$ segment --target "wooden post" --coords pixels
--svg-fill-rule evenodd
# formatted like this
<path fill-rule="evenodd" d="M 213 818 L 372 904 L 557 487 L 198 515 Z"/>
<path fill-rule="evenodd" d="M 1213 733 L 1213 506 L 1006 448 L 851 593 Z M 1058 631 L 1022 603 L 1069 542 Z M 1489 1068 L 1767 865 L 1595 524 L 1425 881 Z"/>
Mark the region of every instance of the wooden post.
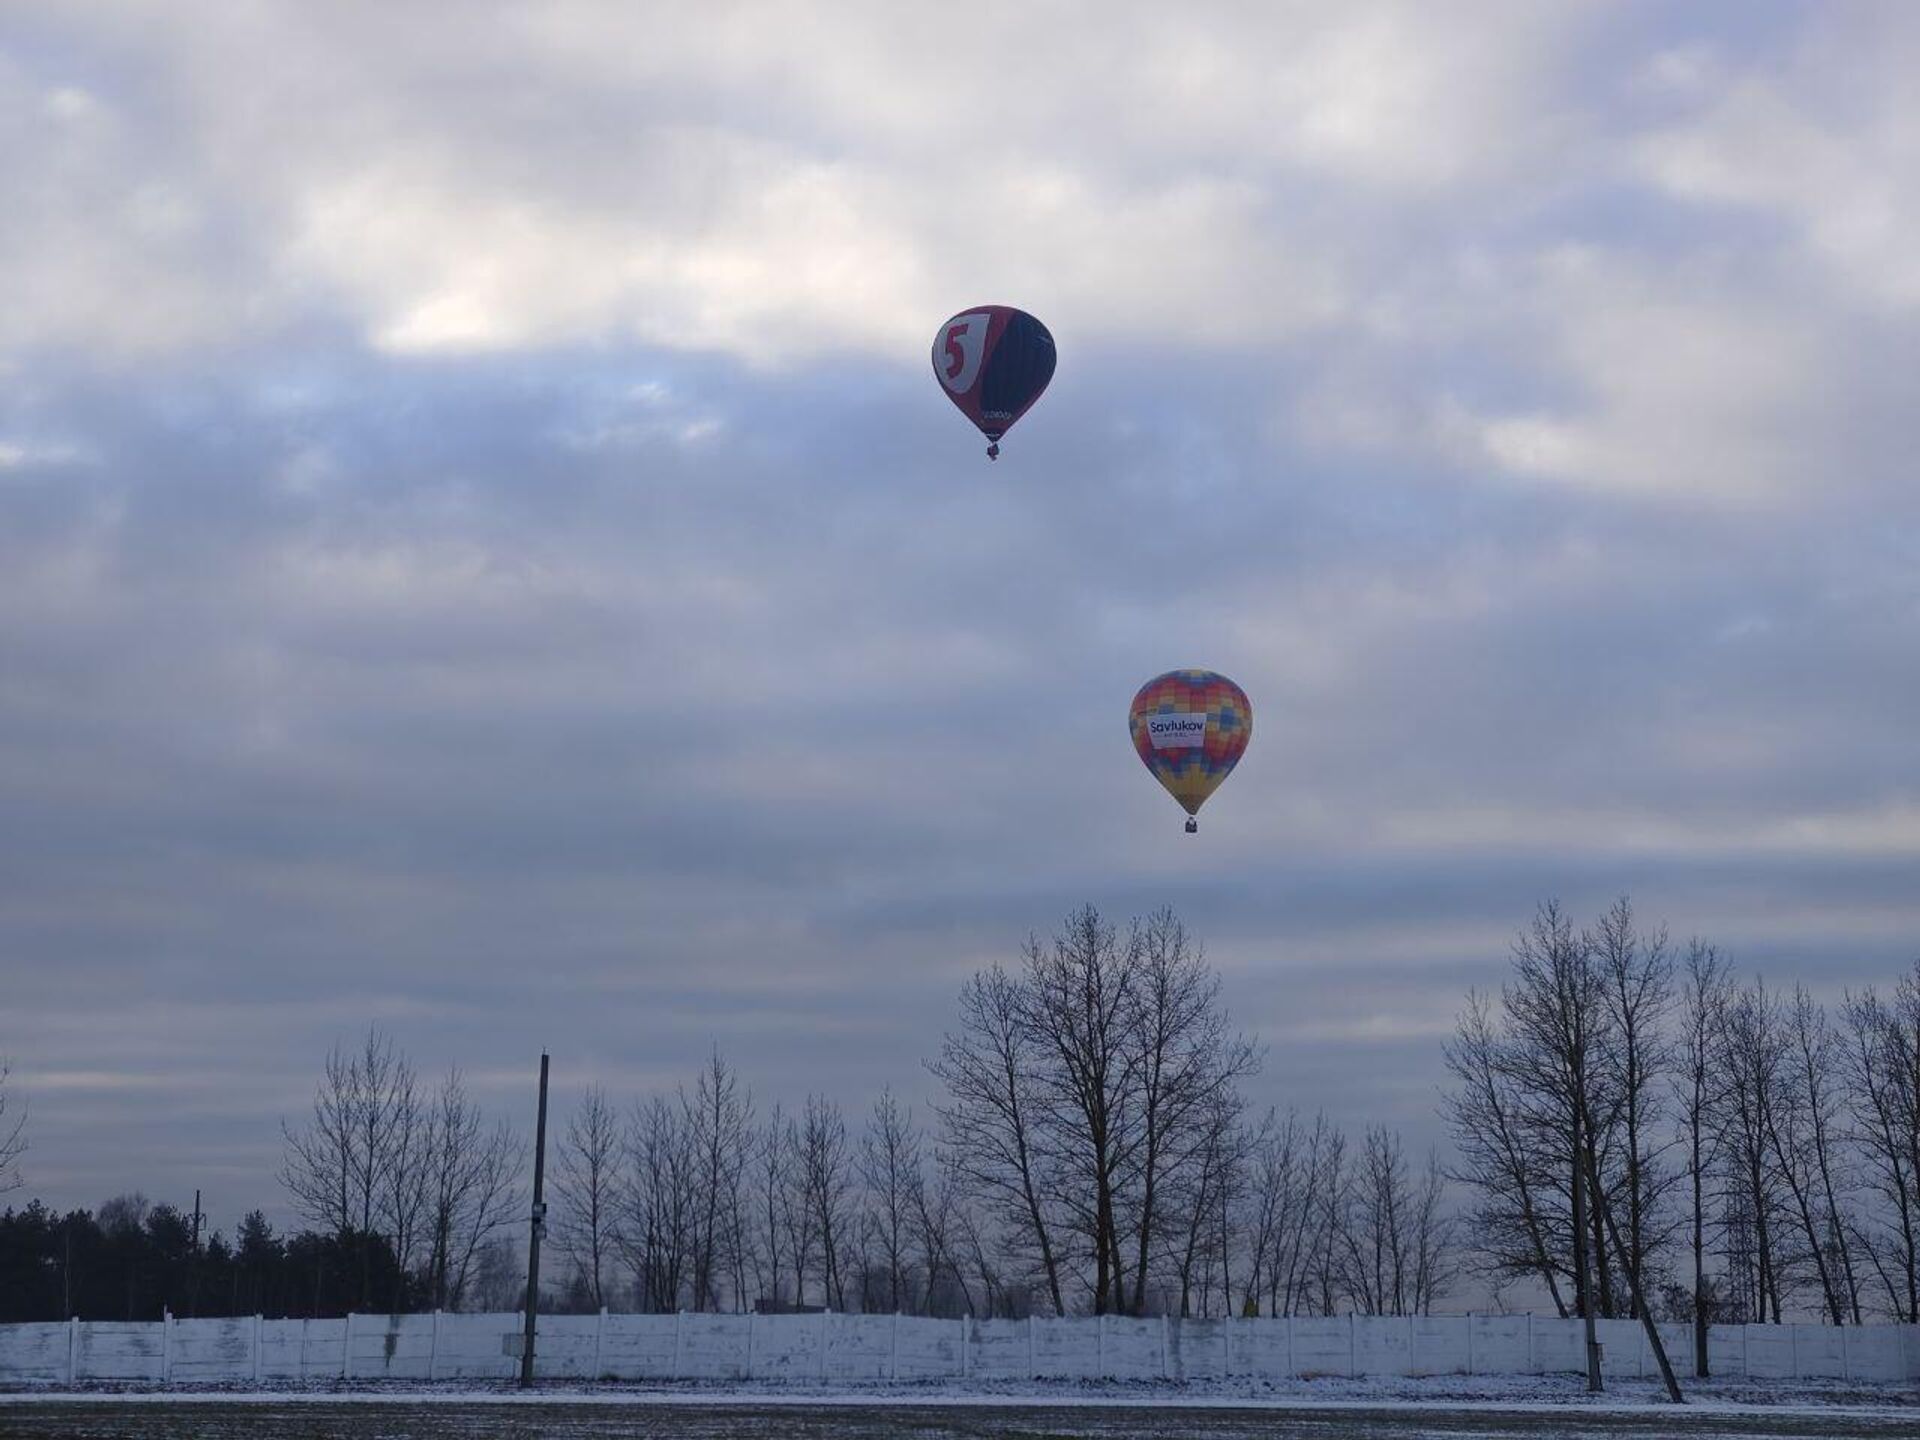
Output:
<path fill-rule="evenodd" d="M 77 1382 L 77 1360 L 79 1329 L 80 1323 L 77 1316 L 71 1318 L 69 1323 L 68 1342 L 67 1383 L 70 1387 Z"/>
<path fill-rule="evenodd" d="M 261 1357 L 261 1338 L 262 1316 L 257 1312 L 253 1317 L 251 1336 L 251 1378 L 253 1383 L 257 1385 L 260 1379 Z"/>
<path fill-rule="evenodd" d="M 599 1311 L 596 1326 L 594 1360 L 594 1377 L 597 1381 L 605 1376 L 604 1351 L 604 1333 L 607 1317 L 607 1308 L 603 1305 Z"/>
<path fill-rule="evenodd" d="M 352 1348 L 354 1324 L 354 1312 L 350 1311 L 345 1316 L 342 1363 L 342 1379 L 352 1379 Z"/>
<path fill-rule="evenodd" d="M 432 1382 L 437 1380 L 437 1354 L 441 1320 L 441 1310 L 437 1307 L 432 1313 L 432 1320 L 428 1368 L 428 1381 Z"/>
<path fill-rule="evenodd" d="M 172 1317 L 169 1309 L 163 1308 L 162 1334 L 161 1381 L 163 1386 L 171 1384 L 171 1345 Z"/>

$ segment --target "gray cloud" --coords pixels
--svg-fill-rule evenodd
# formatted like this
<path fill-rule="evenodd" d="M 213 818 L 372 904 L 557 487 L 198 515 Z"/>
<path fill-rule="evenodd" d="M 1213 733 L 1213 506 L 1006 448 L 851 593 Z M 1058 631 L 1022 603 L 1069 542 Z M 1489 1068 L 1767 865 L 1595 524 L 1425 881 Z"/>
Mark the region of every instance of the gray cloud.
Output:
<path fill-rule="evenodd" d="M 429 1068 L 462 1063 L 491 1103 L 524 1114 L 529 1056 L 551 1043 L 565 1084 L 670 1085 L 719 1042 L 768 1098 L 918 1089 L 960 980 L 1087 899 L 1120 916 L 1174 903 L 1223 968 L 1236 1016 L 1270 1045 L 1261 1096 L 1432 1134 L 1440 1042 L 1468 987 L 1498 984 L 1509 936 L 1547 894 L 1586 914 L 1629 890 L 1649 915 L 1822 992 L 1887 979 L 1915 949 L 1920 528 L 1910 490 L 1912 326 L 1897 224 L 1915 30 L 1898 11 L 1488 6 L 1469 22 L 1390 4 L 1340 17 L 1212 13 L 1173 42 L 1147 7 L 994 50 L 1008 15 L 932 32 L 891 6 L 850 10 L 830 47 L 773 11 L 692 19 L 578 5 L 464 21 L 355 5 L 180 15 L 82 7 L 10 22 L 0 72 L 0 173 L 32 201 L 0 219 L 0 260 L 27 303 L 0 308 L 0 1040 L 33 1098 L 32 1188 L 64 1203 L 208 1185 L 220 1212 L 273 1203 L 279 1117 L 298 1114 L 327 1045 L 379 1019 Z M 1255 745 L 1193 840 L 1127 750 L 1122 712 L 1141 679 L 1195 662 L 1233 673 L 1257 703 Z M 991 296 L 1031 305 L 1061 339 L 1060 377 L 995 467 L 924 376 L 924 336 L 949 309 Z"/>

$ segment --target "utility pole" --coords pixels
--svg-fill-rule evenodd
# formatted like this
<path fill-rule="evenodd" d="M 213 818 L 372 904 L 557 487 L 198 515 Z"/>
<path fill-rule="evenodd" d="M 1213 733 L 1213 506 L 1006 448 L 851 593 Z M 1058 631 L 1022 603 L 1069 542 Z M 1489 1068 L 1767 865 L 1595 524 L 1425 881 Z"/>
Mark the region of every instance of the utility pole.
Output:
<path fill-rule="evenodd" d="M 1586 1175 L 1582 1160 L 1585 1139 L 1583 1131 L 1584 1106 L 1576 1106 L 1573 1129 L 1572 1236 L 1574 1246 L 1576 1303 L 1583 1321 L 1586 1364 L 1586 1388 L 1589 1393 L 1600 1393 L 1603 1388 L 1600 1345 L 1597 1339 L 1592 1288 L 1589 1272 L 1585 1210 L 1587 1195 Z"/>
<path fill-rule="evenodd" d="M 529 1388 L 533 1385 L 537 1310 L 538 1306 L 540 1248 L 545 1229 L 544 1176 L 544 1157 L 548 1091 L 549 1055 L 543 1050 L 540 1059 L 540 1070 L 533 1197 L 531 1211 L 524 1342 L 520 1378 L 521 1388 Z"/>
<path fill-rule="evenodd" d="M 192 1220 L 188 1310 L 189 1318 L 196 1317 L 200 1258 L 200 1237 L 202 1218 L 201 1200 L 203 1192 L 196 1187 Z"/>

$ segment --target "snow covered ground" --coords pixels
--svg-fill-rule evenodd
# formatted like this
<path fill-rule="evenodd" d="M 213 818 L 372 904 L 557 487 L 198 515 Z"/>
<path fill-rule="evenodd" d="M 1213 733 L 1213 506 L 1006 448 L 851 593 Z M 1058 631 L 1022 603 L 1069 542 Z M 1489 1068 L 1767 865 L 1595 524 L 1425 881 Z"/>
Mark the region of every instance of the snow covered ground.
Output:
<path fill-rule="evenodd" d="M 777 1434 L 827 1437 L 905 1434 L 922 1437 L 991 1435 L 1469 1435 L 1482 1434 L 1920 1436 L 1920 1387 L 1824 1381 L 1773 1382 L 1735 1379 L 1685 1383 L 1690 1402 L 1683 1412 L 1668 1407 L 1656 1381 L 1615 1379 L 1601 1396 L 1589 1396 L 1575 1375 L 1546 1376 L 1147 1382 L 957 1382 L 819 1387 L 796 1384 L 551 1384 L 527 1393 L 507 1384 L 328 1384 L 274 1389 L 181 1387 L 139 1391 L 103 1386 L 74 1391 L 18 1390 L 0 1394 L 0 1435 L 153 1436 L 284 1434 L 317 1437 L 608 1435 L 700 1436 Z"/>

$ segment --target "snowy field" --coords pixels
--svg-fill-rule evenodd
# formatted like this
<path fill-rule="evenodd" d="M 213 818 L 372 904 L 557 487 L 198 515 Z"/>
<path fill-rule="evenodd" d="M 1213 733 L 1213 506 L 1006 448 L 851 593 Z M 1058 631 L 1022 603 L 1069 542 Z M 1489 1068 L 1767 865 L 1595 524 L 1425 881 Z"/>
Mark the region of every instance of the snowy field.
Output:
<path fill-rule="evenodd" d="M 531 1440 L 535 1437 L 654 1437 L 658 1440 L 716 1440 L 720 1437 L 814 1440 L 978 1440 L 982 1437 L 1139 1437 L 1143 1440 L 1228 1440 L 1232 1437 L 1641 1437 L 1920 1437 L 1920 1394 L 1911 1387 L 1718 1382 L 1691 1387 L 1692 1403 L 1680 1411 L 1663 1404 L 1650 1383 L 1623 1382 L 1595 1401 L 1569 1376 L 1492 1382 L 1455 1379 L 1395 1382 L 1322 1381 L 1240 1386 L 1070 1385 L 993 1388 L 897 1387 L 811 1392 L 697 1386 L 560 1388 L 527 1395 L 507 1387 L 317 1389 L 287 1392 L 0 1393 L 0 1437 L 46 1437 L 50 1440 L 189 1440 L 193 1437 L 286 1437 L 290 1440 Z"/>

